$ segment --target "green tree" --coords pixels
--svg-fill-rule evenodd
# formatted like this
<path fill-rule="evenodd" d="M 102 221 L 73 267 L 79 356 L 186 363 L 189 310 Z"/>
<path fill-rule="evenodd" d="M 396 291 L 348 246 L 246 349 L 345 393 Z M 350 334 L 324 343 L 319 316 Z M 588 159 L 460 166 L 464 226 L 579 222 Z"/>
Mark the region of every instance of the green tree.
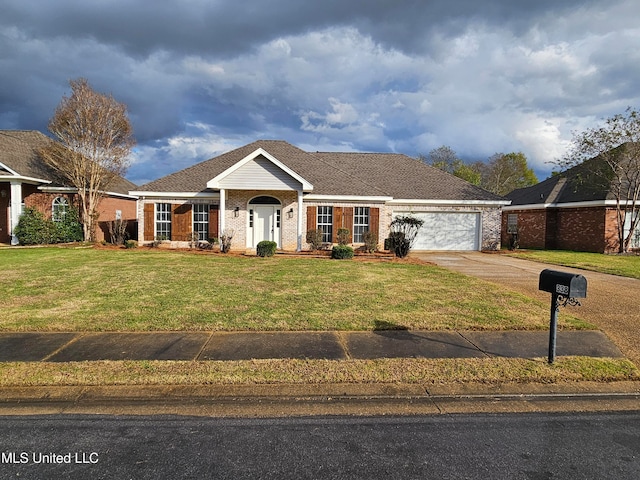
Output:
<path fill-rule="evenodd" d="M 520 152 L 514 152 L 510 153 L 497 153 L 490 158 L 486 164 L 482 164 L 481 171 L 481 180 L 480 185 L 482 188 L 498 195 L 505 195 L 513 190 L 537 184 L 538 180 L 533 170 L 528 166 L 526 156 Z"/>
<path fill-rule="evenodd" d="M 605 120 L 604 125 L 588 129 L 580 133 L 574 133 L 571 146 L 564 158 L 556 162 L 563 170 L 580 165 L 584 172 L 580 181 L 594 188 L 606 191 L 616 199 L 617 231 L 619 243 L 619 249 L 621 253 L 628 251 L 640 219 L 639 207 L 640 189 L 640 112 L 630 107 L 622 114 L 617 114 Z M 625 236 L 625 223 L 630 226 Z"/>
<path fill-rule="evenodd" d="M 85 240 L 93 240 L 98 213 L 98 205 L 108 188 L 120 176 L 124 175 L 129 165 L 128 157 L 134 142 L 132 135 L 132 127 L 126 113 L 126 105 L 117 102 L 113 97 L 95 92 L 90 86 L 87 79 L 70 80 L 72 92 L 70 97 L 63 97 L 48 125 L 49 130 L 58 142 L 52 142 L 40 151 L 43 160 L 68 179 L 77 190 L 80 201 Z"/>
<path fill-rule="evenodd" d="M 481 175 L 476 164 L 470 165 L 459 159 L 454 150 L 447 146 L 441 146 L 441 147 L 431 150 L 427 157 L 421 155 L 419 158 L 426 163 L 434 167 L 463 179 L 475 185 L 479 185 L 481 180 Z"/>

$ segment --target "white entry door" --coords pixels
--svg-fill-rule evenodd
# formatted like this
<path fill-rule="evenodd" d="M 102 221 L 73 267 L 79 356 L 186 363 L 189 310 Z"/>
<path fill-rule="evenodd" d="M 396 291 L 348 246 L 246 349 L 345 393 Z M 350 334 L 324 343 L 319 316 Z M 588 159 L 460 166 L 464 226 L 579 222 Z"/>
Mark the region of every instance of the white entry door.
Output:
<path fill-rule="evenodd" d="M 264 240 L 273 241 L 280 247 L 280 230 L 279 226 L 280 220 L 280 207 L 256 205 L 253 208 L 253 243 L 252 247 L 255 248 L 259 242 Z"/>

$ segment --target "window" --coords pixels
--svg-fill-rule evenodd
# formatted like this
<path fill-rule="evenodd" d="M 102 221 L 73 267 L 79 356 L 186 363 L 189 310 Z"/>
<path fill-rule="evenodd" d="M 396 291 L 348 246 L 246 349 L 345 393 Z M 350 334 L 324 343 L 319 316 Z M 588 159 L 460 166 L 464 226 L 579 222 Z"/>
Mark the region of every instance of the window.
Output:
<path fill-rule="evenodd" d="M 513 234 L 517 233 L 518 227 L 518 215 L 516 214 L 508 214 L 507 221 L 507 233 L 512 234 Z"/>
<path fill-rule="evenodd" d="M 353 243 L 364 243 L 364 233 L 368 232 L 369 226 L 369 215 L 370 211 L 369 207 L 354 207 Z"/>
<path fill-rule="evenodd" d="M 635 249 L 640 247 L 640 225 L 635 230 L 630 243 L 629 247 Z M 631 212 L 627 212 L 625 216 L 624 233 L 625 239 L 629 234 L 631 227 L 632 221 L 632 217 Z M 638 214 L 637 211 L 634 218 L 637 218 Z"/>
<path fill-rule="evenodd" d="M 208 227 L 209 221 L 209 205 L 203 204 L 193 204 L 193 230 L 198 236 L 198 240 L 206 241 L 209 237 Z"/>
<path fill-rule="evenodd" d="M 333 207 L 329 206 L 317 206 L 317 229 L 322 230 L 322 242 L 327 243 L 332 243 L 333 225 Z"/>
<path fill-rule="evenodd" d="M 56 197 L 52 203 L 52 220 L 55 222 L 63 222 L 69 209 L 69 203 L 67 198 L 63 197 Z"/>
<path fill-rule="evenodd" d="M 157 203 L 156 206 L 156 239 L 161 240 L 171 240 L 171 204 L 165 203 Z"/>

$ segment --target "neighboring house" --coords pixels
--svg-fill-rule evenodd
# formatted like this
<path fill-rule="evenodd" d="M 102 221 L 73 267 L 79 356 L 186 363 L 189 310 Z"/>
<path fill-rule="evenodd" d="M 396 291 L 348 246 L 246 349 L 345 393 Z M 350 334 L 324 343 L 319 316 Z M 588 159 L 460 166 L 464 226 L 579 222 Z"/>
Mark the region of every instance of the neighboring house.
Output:
<path fill-rule="evenodd" d="M 52 140 L 37 131 L 0 130 L 0 243 L 17 244 L 17 239 L 12 233 L 25 207 L 34 207 L 56 222 L 72 204 L 77 206 L 77 190 L 57 172 L 43 162 L 38 154 L 38 150 Z M 99 228 L 95 238 L 100 241 L 108 237 L 108 222 L 119 218 L 129 221 L 136 231 L 136 198 L 127 193 L 137 186 L 121 177 L 111 188 L 99 205 Z"/>
<path fill-rule="evenodd" d="M 502 234 L 503 245 L 509 246 L 513 233 L 517 232 L 519 247 L 524 248 L 554 249 L 606 253 L 619 252 L 618 223 L 616 209 L 616 200 L 610 189 L 600 186 L 595 182 L 589 180 L 589 174 L 581 164 L 533 186 L 515 190 L 505 196 L 513 202 L 503 209 Z M 640 230 L 636 230 L 632 248 L 640 248 Z M 629 231 L 631 216 L 627 215 L 625 226 L 625 237 Z"/>
<path fill-rule="evenodd" d="M 425 221 L 413 250 L 493 250 L 499 248 L 501 208 L 507 201 L 446 173 L 404 155 L 380 153 L 332 153 L 306 152 L 284 141 L 266 140 L 255 142 L 141 186 L 129 194 L 138 196 L 139 239 L 142 244 L 165 239 L 177 247 L 185 246 L 194 234 L 201 240 L 216 238 L 223 232 L 233 232 L 232 250 L 254 249 L 261 240 L 275 241 L 280 249 L 290 251 L 307 250 L 306 231 L 317 228 L 322 230 L 326 244 L 336 243 L 337 230 L 344 227 L 350 231 L 350 242 L 356 247 L 363 243 L 363 234 L 368 231 L 377 232 L 380 248 L 388 236 L 391 220 L 398 215 L 413 215 Z"/>

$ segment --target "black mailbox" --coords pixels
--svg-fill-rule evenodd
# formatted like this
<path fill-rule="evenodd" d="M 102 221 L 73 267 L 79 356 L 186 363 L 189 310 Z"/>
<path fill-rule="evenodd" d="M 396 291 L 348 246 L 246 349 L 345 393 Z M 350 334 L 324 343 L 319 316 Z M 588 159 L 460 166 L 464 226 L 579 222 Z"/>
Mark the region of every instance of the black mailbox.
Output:
<path fill-rule="evenodd" d="M 540 273 L 539 280 L 539 290 L 559 295 L 568 298 L 586 298 L 587 282 L 586 278 L 582 275 L 546 269 Z"/>

